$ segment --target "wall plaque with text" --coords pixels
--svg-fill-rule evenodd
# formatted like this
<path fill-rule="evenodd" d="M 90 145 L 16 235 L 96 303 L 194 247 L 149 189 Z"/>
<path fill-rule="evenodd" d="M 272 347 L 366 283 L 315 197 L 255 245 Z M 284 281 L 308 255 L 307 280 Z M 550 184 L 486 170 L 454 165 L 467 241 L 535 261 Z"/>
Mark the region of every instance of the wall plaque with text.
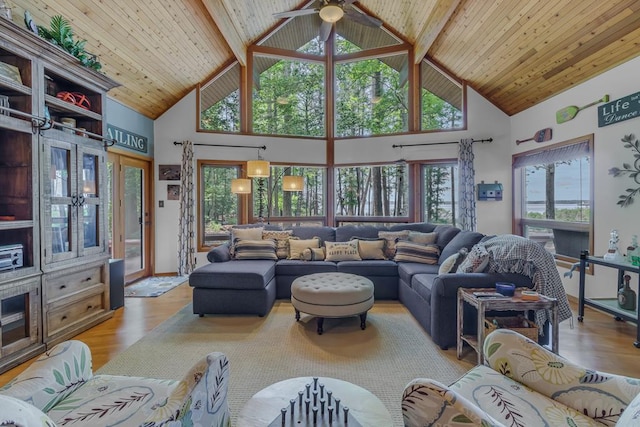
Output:
<path fill-rule="evenodd" d="M 107 123 L 107 131 L 108 137 L 116 141 L 116 145 L 124 147 L 144 153 L 148 153 L 148 139 L 145 137 Z"/>
<path fill-rule="evenodd" d="M 600 106 L 598 106 L 598 127 L 602 127 L 628 120 L 633 118 L 640 117 L 640 92 L 638 92 Z"/>

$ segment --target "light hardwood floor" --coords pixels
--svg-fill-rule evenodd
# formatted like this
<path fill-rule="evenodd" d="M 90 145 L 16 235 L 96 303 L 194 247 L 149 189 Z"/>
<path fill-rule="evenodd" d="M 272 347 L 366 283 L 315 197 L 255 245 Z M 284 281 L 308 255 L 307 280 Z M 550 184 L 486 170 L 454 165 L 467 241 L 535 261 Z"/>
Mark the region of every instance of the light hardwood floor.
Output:
<path fill-rule="evenodd" d="M 615 321 L 611 316 L 586 307 L 584 322 L 580 323 L 574 318 L 574 328 L 570 327 L 570 321 L 561 322 L 559 343 L 560 354 L 575 362 L 592 369 L 640 378 L 640 350 L 632 346 L 636 336 L 636 328 L 634 324 Z M 116 310 L 114 317 L 74 337 L 85 342 L 91 349 L 93 357 L 93 368 L 96 370 L 141 338 L 159 324 L 173 315 L 191 301 L 191 290 L 186 283 L 157 298 L 126 298 L 124 307 Z M 31 362 L 31 360 L 0 375 L 0 385 L 3 385 L 25 369 Z M 476 355 L 471 351 L 466 351 L 465 359 L 473 364 Z M 446 351 L 455 359 L 455 347 Z M 576 301 L 572 297 L 571 302 L 575 315 Z"/>

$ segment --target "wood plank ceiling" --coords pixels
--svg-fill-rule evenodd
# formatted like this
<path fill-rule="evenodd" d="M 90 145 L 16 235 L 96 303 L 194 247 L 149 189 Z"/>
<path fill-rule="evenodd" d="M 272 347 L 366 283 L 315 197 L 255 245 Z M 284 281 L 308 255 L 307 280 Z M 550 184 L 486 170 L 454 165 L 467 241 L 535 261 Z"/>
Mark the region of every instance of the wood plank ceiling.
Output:
<path fill-rule="evenodd" d="M 361 0 L 355 4 L 380 19 L 415 45 L 416 52 L 427 56 L 484 96 L 509 115 L 517 113 L 640 54 L 640 2 L 635 0 Z M 154 120 L 233 57 L 245 64 L 247 47 L 278 22 L 271 14 L 304 6 L 303 0 L 108 0 L 13 0 L 13 20 L 21 26 L 25 9 L 31 12 L 37 24 L 47 27 L 52 16 L 61 14 L 70 21 L 77 35 L 87 41 L 87 50 L 98 55 L 105 73 L 123 85 L 109 92 L 111 97 Z"/>

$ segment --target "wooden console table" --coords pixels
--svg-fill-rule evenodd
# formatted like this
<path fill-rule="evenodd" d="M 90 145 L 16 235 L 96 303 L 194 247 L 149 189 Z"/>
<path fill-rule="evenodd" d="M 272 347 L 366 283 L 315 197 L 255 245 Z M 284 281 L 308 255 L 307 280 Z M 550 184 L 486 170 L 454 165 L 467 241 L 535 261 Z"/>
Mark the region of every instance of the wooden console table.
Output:
<path fill-rule="evenodd" d="M 580 257 L 579 297 L 578 306 L 578 321 L 583 323 L 584 315 L 584 306 L 587 305 L 613 315 L 615 319 L 619 321 L 623 320 L 630 321 L 638 325 L 638 308 L 640 304 L 640 293 L 638 293 L 638 298 L 635 311 L 626 310 L 619 307 L 617 301 L 617 293 L 619 285 L 622 283 L 625 272 L 634 272 L 640 274 L 640 266 L 634 266 L 626 262 L 619 262 L 604 260 L 603 257 L 589 256 L 588 251 L 582 251 Z M 615 289 L 615 293 L 613 298 L 585 298 L 585 272 L 588 267 L 588 263 L 604 266 L 618 270 L 617 283 Z M 637 326 L 636 339 L 633 344 L 636 348 L 640 348 L 640 326 Z M 640 275 L 639 277 L 639 287 L 640 285 Z"/>
<path fill-rule="evenodd" d="M 525 312 L 531 310 L 547 309 L 551 311 L 551 317 L 552 335 L 551 339 L 552 351 L 557 354 L 559 334 L 558 323 L 558 305 L 556 299 L 540 295 L 538 300 L 522 300 L 521 295 L 522 288 L 517 288 L 513 297 L 506 297 L 496 298 L 475 296 L 473 292 L 485 292 L 494 290 L 489 288 L 458 288 L 457 327 L 457 356 L 459 360 L 462 356 L 462 349 L 465 342 L 471 346 L 478 354 L 478 364 L 484 364 L 483 348 L 485 337 L 485 331 L 484 322 L 487 311 L 520 311 Z M 468 303 L 477 309 L 477 335 L 464 335 L 464 303 Z M 538 325 L 539 328 L 545 325 Z"/>

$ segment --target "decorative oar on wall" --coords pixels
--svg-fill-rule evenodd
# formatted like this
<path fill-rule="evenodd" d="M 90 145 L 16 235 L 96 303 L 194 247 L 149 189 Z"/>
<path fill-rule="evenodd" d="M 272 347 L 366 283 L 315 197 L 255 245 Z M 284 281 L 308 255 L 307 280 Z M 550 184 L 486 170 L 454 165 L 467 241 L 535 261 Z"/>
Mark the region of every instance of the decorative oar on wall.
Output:
<path fill-rule="evenodd" d="M 516 140 L 516 144 L 518 145 L 524 142 L 533 140 L 537 142 L 538 143 L 548 141 L 552 139 L 552 128 L 546 128 L 538 131 L 535 134 L 532 138 L 530 138 L 523 140 Z"/>
<path fill-rule="evenodd" d="M 609 95 L 604 95 L 603 98 L 593 102 L 581 107 L 573 106 L 569 106 L 557 111 L 556 116 L 556 120 L 558 124 L 560 124 L 572 120 L 577 115 L 579 111 L 598 104 L 602 102 L 609 102 Z"/>

